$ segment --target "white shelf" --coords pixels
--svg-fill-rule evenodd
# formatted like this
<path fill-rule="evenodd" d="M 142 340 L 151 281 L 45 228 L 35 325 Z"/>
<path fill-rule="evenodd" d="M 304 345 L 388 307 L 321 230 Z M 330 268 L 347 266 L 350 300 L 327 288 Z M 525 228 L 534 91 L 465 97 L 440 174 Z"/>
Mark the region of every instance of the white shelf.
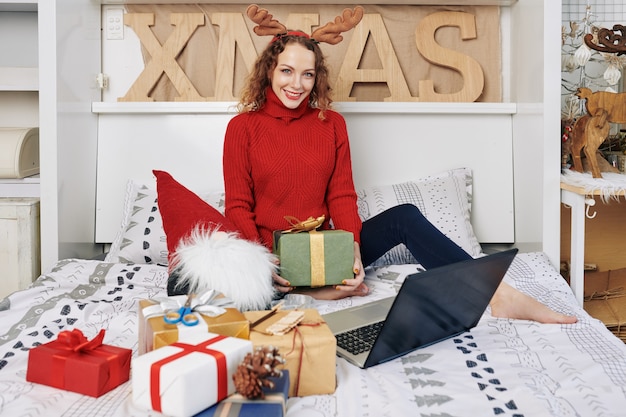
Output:
<path fill-rule="evenodd" d="M 39 75 L 38 68 L 22 67 L 0 67 L 0 91 L 38 91 L 39 87 L 39 81 L 38 79 Z"/>
<path fill-rule="evenodd" d="M 337 102 L 335 105 L 336 110 L 342 113 L 392 113 L 399 114 L 403 113 L 408 114 L 515 114 L 517 108 L 516 103 L 498 103 L 466 102 L 462 103 L 444 102 L 370 102 Z"/>
<path fill-rule="evenodd" d="M 333 108 L 342 113 L 391 113 L 422 114 L 515 114 L 517 110 L 517 103 L 440 103 L 426 102 L 422 103 L 416 102 L 335 102 Z M 153 114 L 157 113 L 170 114 L 220 114 L 227 113 L 236 114 L 236 102 L 93 102 L 91 112 L 99 114 Z"/>
<path fill-rule="evenodd" d="M 0 184 L 11 184 L 15 183 L 19 184 L 24 183 L 39 183 L 40 181 L 40 176 L 41 175 L 38 174 L 34 175 L 22 178 L 0 178 Z"/>
<path fill-rule="evenodd" d="M 0 179 L 0 198 L 13 197 L 40 197 L 40 175 L 34 175 L 32 176 L 20 179 Z"/>
<path fill-rule="evenodd" d="M 24 12 L 24 11 L 28 12 L 37 11 L 38 7 L 38 0 L 22 0 L 18 1 L 8 0 L 0 0 L 0 11 L 19 12 Z"/>

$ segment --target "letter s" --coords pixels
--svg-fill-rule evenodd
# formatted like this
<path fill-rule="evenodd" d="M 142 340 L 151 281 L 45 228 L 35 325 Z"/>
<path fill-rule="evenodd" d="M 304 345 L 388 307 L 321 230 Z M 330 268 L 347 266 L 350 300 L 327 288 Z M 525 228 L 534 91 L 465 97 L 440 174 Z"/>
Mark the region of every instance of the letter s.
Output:
<path fill-rule="evenodd" d="M 447 102 L 473 102 L 479 98 L 483 91 L 484 83 L 484 74 L 480 65 L 475 59 L 452 50 L 441 47 L 435 40 L 435 33 L 440 27 L 457 26 L 461 32 L 461 40 L 476 39 L 475 16 L 469 13 L 461 12 L 445 11 L 431 14 L 423 19 L 418 26 L 415 33 L 417 49 L 425 59 L 434 64 L 450 68 L 460 73 L 464 81 L 463 89 L 455 93 L 445 94 L 439 94 L 435 92 L 432 80 L 420 80 L 419 85 L 419 93 L 420 101 Z"/>

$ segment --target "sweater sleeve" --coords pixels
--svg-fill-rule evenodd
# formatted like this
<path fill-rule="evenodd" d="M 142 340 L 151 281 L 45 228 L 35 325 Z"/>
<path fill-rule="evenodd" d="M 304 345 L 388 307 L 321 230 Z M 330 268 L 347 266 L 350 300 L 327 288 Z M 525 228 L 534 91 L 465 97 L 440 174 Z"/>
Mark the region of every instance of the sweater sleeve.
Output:
<path fill-rule="evenodd" d="M 246 239 L 257 242 L 261 241 L 259 233 L 255 223 L 253 188 L 249 157 L 249 136 L 245 128 L 246 124 L 244 120 L 248 115 L 243 114 L 234 117 L 229 123 L 225 134 L 223 154 L 223 168 L 225 191 L 225 215 L 238 229 Z"/>
<path fill-rule="evenodd" d="M 362 222 L 358 214 L 357 203 L 357 197 L 354 185 L 352 170 L 352 166 L 349 142 L 345 119 L 338 113 L 330 111 L 326 114 L 333 122 L 335 127 L 336 141 L 336 154 L 335 167 L 329 182 L 327 192 L 327 203 L 330 216 L 333 222 L 334 228 L 350 231 L 354 234 L 355 241 L 360 244 L 360 235 Z"/>

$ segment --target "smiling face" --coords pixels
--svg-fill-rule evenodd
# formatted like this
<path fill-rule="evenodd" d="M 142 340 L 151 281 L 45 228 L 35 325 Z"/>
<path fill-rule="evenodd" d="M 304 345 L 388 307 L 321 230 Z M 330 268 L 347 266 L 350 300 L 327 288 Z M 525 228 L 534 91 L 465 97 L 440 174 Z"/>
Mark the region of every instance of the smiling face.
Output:
<path fill-rule="evenodd" d="M 276 66 L 272 72 L 271 77 L 271 83 L 272 89 L 276 95 L 287 108 L 294 109 L 298 107 L 310 94 L 315 84 L 315 56 L 314 52 L 297 43 L 291 43 L 286 45 L 284 51 L 278 55 Z"/>

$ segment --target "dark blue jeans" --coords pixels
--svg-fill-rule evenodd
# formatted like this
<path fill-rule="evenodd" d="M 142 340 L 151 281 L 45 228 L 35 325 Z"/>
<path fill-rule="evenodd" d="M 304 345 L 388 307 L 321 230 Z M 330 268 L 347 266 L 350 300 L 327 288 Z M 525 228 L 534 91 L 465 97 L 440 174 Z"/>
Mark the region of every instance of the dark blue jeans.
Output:
<path fill-rule="evenodd" d="M 426 219 L 418 208 L 411 204 L 403 204 L 391 208 L 363 222 L 361 237 L 361 252 L 363 265 L 368 266 L 391 249 L 401 243 L 405 245 L 414 257 L 427 269 L 433 268 L 444 265 L 470 259 L 470 255 L 436 228 L 430 221 Z"/>

